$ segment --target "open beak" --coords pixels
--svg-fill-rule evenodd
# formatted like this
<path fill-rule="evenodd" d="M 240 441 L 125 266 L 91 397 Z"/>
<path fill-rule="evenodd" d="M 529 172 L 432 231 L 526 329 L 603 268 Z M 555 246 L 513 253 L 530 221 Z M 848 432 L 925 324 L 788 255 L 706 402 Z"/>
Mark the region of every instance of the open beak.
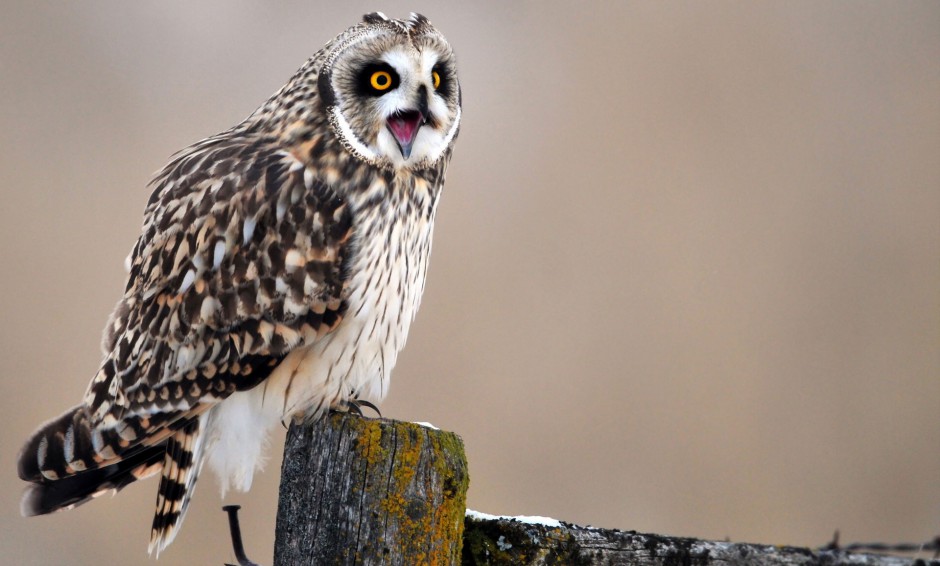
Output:
<path fill-rule="evenodd" d="M 406 111 L 400 111 L 388 118 L 387 126 L 397 142 L 400 150 L 404 158 L 408 159 L 411 153 L 413 144 L 416 137 L 421 126 L 428 122 L 425 114 L 419 110 L 408 110 Z"/>

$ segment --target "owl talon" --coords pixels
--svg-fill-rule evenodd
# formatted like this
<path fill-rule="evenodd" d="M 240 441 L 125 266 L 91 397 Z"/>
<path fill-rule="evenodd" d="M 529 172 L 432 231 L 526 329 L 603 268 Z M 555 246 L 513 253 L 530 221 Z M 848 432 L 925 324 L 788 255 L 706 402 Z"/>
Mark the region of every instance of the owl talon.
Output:
<path fill-rule="evenodd" d="M 361 409 L 362 406 L 369 408 L 377 414 L 378 418 L 383 418 L 380 409 L 374 404 L 368 401 L 364 400 L 360 400 L 356 399 L 351 402 L 356 406 L 356 408 L 360 416 L 364 416 Z"/>
<path fill-rule="evenodd" d="M 349 399 L 342 402 L 340 410 L 345 410 L 345 412 L 356 415 L 360 417 L 367 418 L 364 414 L 362 408 L 363 407 L 369 408 L 377 414 L 378 418 L 382 418 L 381 412 L 377 406 L 368 401 L 357 399 Z"/>

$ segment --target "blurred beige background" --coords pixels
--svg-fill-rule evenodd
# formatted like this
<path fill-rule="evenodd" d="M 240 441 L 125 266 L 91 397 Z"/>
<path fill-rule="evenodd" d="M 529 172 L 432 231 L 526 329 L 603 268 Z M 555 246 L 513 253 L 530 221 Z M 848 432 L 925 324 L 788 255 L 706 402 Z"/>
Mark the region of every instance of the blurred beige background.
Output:
<path fill-rule="evenodd" d="M 418 9 L 444 31 L 459 54 L 465 118 L 439 215 L 427 293 L 383 410 L 387 417 L 430 422 L 463 435 L 471 463 L 470 507 L 490 513 L 547 515 L 577 523 L 670 534 L 800 545 L 822 545 L 840 527 L 844 540 L 926 541 L 940 530 L 940 4 L 935 2 L 483 3 L 149 2 L 7 3 L 0 21 L 0 314 L 0 439 L 0 556 L 6 564 L 143 564 L 156 488 L 153 480 L 67 513 L 27 520 L 19 518 L 15 454 L 35 426 L 77 402 L 99 363 L 99 334 L 124 285 L 122 262 L 139 230 L 148 178 L 173 151 L 236 123 L 255 108 L 328 39 L 375 8 L 399 17 Z M 233 558 L 215 479 L 204 476 L 182 533 L 158 564 L 220 564 Z M 273 438 L 270 464 L 249 495 L 227 500 L 241 505 L 249 557 L 270 565 L 282 438 Z"/>

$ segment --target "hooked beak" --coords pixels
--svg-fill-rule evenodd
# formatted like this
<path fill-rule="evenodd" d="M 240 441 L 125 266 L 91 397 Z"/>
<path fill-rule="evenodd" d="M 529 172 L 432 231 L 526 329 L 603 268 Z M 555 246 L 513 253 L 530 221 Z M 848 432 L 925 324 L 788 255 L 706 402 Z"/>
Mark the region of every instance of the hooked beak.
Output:
<path fill-rule="evenodd" d="M 400 111 L 390 117 L 387 122 L 387 126 L 390 131 L 397 142 L 403 157 L 407 159 L 410 157 L 414 141 L 421 126 L 427 123 L 427 116 L 419 110 L 408 110 L 406 111 Z"/>
<path fill-rule="evenodd" d="M 406 160 L 410 158 L 413 144 L 420 127 L 428 123 L 431 115 L 429 110 L 428 93 L 426 85 L 419 85 L 418 92 L 417 109 L 400 111 L 390 117 L 387 122 L 387 126 L 397 142 L 402 155 Z"/>

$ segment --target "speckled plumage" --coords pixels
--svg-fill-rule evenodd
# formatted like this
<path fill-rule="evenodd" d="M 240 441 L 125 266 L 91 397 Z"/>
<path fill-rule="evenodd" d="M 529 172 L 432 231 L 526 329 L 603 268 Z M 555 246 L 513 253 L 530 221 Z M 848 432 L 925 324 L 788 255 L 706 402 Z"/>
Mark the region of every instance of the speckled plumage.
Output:
<path fill-rule="evenodd" d="M 248 488 L 262 455 L 267 429 L 286 418 L 311 418 L 356 398 L 381 400 L 423 292 L 436 207 L 460 121 L 460 94 L 453 54 L 445 39 L 420 14 L 400 21 L 372 13 L 323 47 L 272 97 L 241 124 L 179 152 L 154 179 L 141 234 L 128 259 L 129 275 L 126 290 L 104 332 L 104 359 L 81 404 L 43 426 L 26 444 L 19 457 L 19 476 L 31 483 L 23 498 L 23 514 L 43 514 L 72 506 L 162 471 L 150 548 L 159 552 L 171 542 L 180 525 L 200 469 L 206 461 L 219 473 L 223 487 Z"/>

